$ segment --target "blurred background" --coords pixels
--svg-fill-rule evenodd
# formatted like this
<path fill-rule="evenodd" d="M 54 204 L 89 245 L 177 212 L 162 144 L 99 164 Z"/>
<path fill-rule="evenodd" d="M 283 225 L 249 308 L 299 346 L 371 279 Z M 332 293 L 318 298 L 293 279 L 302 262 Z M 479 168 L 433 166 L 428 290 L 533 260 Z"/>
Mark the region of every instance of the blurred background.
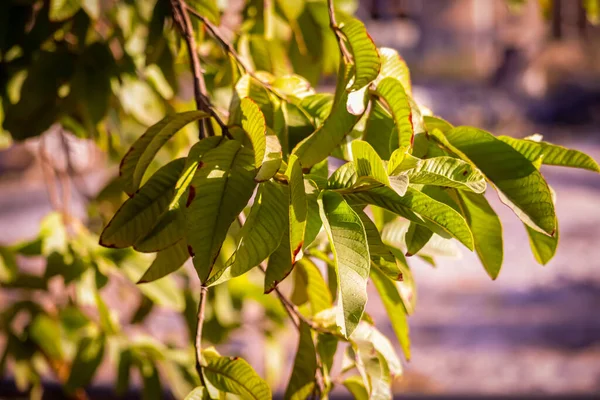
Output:
<path fill-rule="evenodd" d="M 406 364 L 404 375 L 393 384 L 396 393 L 408 395 L 591 395 L 600 393 L 600 197 L 600 178 L 592 172 L 541 168 L 558 197 L 557 210 L 561 226 L 561 238 L 556 257 L 545 267 L 538 266 L 531 254 L 525 230 L 519 220 L 494 197 L 489 199 L 505 224 L 505 263 L 498 279 L 491 282 L 475 256 L 464 251 L 461 258 L 441 258 L 435 268 L 418 259 L 410 260 L 417 284 L 418 301 L 415 313 L 410 319 L 413 358 Z M 477 125 L 494 133 L 522 137 L 539 132 L 550 141 L 585 152 L 600 161 L 600 27 L 591 23 L 597 18 L 577 0 L 530 1 L 478 0 L 359 0 L 357 15 L 364 22 L 377 45 L 396 48 L 409 64 L 416 100 L 453 124 Z M 102 225 L 102 203 L 90 211 L 89 200 L 108 191 L 117 171 L 109 151 L 112 147 L 64 133 L 64 129 L 54 125 L 41 136 L 13 143 L 4 132 L 0 138 L 0 244 L 8 246 L 37 237 L 43 217 L 58 207 L 95 226 Z M 142 323 L 130 329 L 125 325 L 140 308 L 140 295 L 132 289 L 133 284 L 120 282 L 104 286 L 103 297 L 130 334 L 142 332 L 167 343 L 186 343 L 187 328 L 176 307 L 154 306 Z M 257 329 L 249 328 L 229 335 L 227 347 L 243 354 L 261 374 L 272 367 L 267 359 L 272 340 L 265 340 Z M 367 307 L 380 329 L 391 336 L 392 330 L 375 295 Z M 288 371 L 296 336 L 280 334 L 271 339 L 287 343 L 289 354 L 282 357 L 282 371 Z M 104 364 L 94 382 L 101 388 L 115 380 L 114 368 Z M 20 296 L 18 290 L 0 290 L 0 309 L 6 309 Z M 235 27 L 236 0 L 223 15 L 223 23 Z M 20 259 L 20 266 L 34 272 L 42 268 L 39 259 Z M 132 83 L 118 95 L 125 107 L 128 93 L 143 90 Z M 10 364 L 0 390 L 14 390 Z M 244 310 L 242 322 L 251 324 L 257 312 L 251 306 Z M 184 97 L 190 97 L 189 76 L 183 72 L 181 88 Z M 151 124 L 155 119 L 150 112 L 155 105 L 148 103 L 140 113 L 150 113 Z M 142 130 L 138 127 L 126 126 L 135 138 Z M 7 344 L 0 331 L 0 350 Z"/>

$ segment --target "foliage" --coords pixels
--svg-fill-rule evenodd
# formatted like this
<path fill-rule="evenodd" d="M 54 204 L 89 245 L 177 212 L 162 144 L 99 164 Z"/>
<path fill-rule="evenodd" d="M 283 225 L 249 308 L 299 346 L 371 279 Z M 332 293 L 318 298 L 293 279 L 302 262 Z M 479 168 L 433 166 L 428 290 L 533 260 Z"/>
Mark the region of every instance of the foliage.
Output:
<path fill-rule="evenodd" d="M 220 32 L 221 11 L 214 0 L 114 2 L 106 6 L 97 1 L 10 1 L 0 3 L 0 63 L 4 133 L 17 141 L 39 135 L 55 124 L 77 135 L 92 138 L 112 155 L 122 155 L 119 178 L 98 196 L 96 217 L 113 216 L 100 235 L 67 215 L 52 214 L 42 223 L 40 235 L 32 241 L 0 249 L 0 277 L 4 288 L 45 294 L 56 277 L 68 288 L 65 299 L 50 308 L 25 299 L 8 306 L 2 314 L 2 328 L 9 337 L 0 370 L 10 358 L 18 387 L 40 386 L 45 363 L 69 393 L 81 394 L 109 352 L 117 357 L 117 392 L 128 390 L 132 368 L 140 371 L 144 397 L 159 397 L 163 381 L 178 396 L 193 399 L 220 398 L 225 393 L 256 399 L 271 399 L 271 388 L 246 361 L 201 346 L 201 339 L 219 345 L 239 326 L 246 302 L 260 303 L 267 321 L 260 329 L 267 339 L 282 331 L 288 313 L 298 330 L 298 348 L 284 397 L 292 399 L 325 398 L 339 381 L 357 398 L 391 398 L 391 380 L 403 371 L 393 344 L 378 330 L 365 310 L 369 281 L 380 296 L 405 358 L 410 359 L 410 338 L 407 317 L 413 312 L 416 295 L 407 257 L 418 255 L 429 258 L 454 253 L 457 242 L 476 252 L 490 278 L 497 278 L 503 261 L 502 224 L 485 197 L 488 184 L 525 224 L 536 260 L 545 265 L 557 251 L 558 229 L 553 192 L 539 170 L 542 164 L 580 168 L 600 172 L 599 164 L 583 153 L 540 141 L 538 137 L 519 139 L 497 136 L 473 127 L 458 127 L 430 114 L 413 99 L 408 66 L 394 49 L 377 48 L 361 22 L 352 17 L 355 2 L 295 1 L 246 1 L 233 43 Z M 100 295 L 111 277 L 124 276 L 140 285 L 127 287 L 142 299 L 131 323 L 141 325 L 154 306 L 166 307 L 183 315 L 191 337 L 196 336 L 196 368 L 191 344 L 177 349 L 142 335 L 131 338 Z M 188 50 L 198 51 L 203 68 L 194 74 L 196 107 L 179 95 L 188 61 L 197 67 Z M 18 258 L 40 257 L 47 261 L 43 276 L 19 271 Z M 341 342 L 346 351 L 342 377 L 332 376 L 333 358 Z M 317 93 L 314 86 L 337 71 L 335 94 Z M 191 258 L 201 286 L 195 285 L 183 265 Z M 26 315 L 26 325 L 14 325 L 19 315 Z M 91 304 L 97 313 L 83 312 Z M 120 135 L 128 130 L 145 134 Z M 145 253 L 157 254 L 152 262 Z"/>

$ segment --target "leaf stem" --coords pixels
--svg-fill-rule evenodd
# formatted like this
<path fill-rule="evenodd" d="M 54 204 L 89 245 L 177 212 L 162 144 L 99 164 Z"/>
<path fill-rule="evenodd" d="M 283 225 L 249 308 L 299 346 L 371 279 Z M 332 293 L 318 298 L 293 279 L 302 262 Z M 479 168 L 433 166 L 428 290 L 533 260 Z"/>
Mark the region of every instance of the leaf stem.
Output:
<path fill-rule="evenodd" d="M 335 15 L 335 10 L 333 0 L 327 0 L 328 6 L 328 10 L 330 22 L 330 26 L 334 33 L 341 53 L 344 58 L 348 63 L 352 61 L 352 57 L 350 52 L 347 48 L 344 41 L 345 37 L 338 24 Z"/>
<path fill-rule="evenodd" d="M 200 294 L 197 317 L 197 322 L 195 342 L 196 358 L 196 368 L 202 383 L 205 387 L 204 377 L 202 373 L 202 367 L 201 363 L 202 357 L 202 336 L 203 326 L 205 315 L 205 311 L 206 299 L 208 295 L 208 288 L 202 285 L 200 289 Z"/>
<path fill-rule="evenodd" d="M 216 112 L 209 99 L 200 61 L 198 56 L 196 43 L 192 24 L 188 14 L 188 7 L 183 0 L 171 0 L 171 4 L 174 19 L 180 30 L 187 47 L 188 52 L 190 59 L 190 64 L 193 77 L 195 102 L 198 110 L 208 112 L 217 122 L 225 134 L 227 131 L 227 127 Z M 214 130 L 209 119 L 199 121 L 200 130 L 199 135 L 200 139 L 208 136 L 214 136 Z"/>

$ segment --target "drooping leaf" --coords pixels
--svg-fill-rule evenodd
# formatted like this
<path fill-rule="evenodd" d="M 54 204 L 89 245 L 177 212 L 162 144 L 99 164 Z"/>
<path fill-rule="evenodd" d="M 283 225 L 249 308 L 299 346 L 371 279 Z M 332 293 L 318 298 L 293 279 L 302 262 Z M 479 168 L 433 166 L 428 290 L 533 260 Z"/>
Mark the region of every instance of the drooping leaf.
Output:
<path fill-rule="evenodd" d="M 183 211 L 177 203 L 177 207 L 167 210 L 160 216 L 152 228 L 134 244 L 134 249 L 140 252 L 149 253 L 161 251 L 173 245 L 182 239 L 184 235 L 185 225 L 185 215 Z"/>
<path fill-rule="evenodd" d="M 201 386 L 194 389 L 188 394 L 186 396 L 184 400 L 208 400 L 210 399 L 210 395 L 208 393 L 207 389 Z"/>
<path fill-rule="evenodd" d="M 117 395 L 122 396 L 129 389 L 130 375 L 133 364 L 134 359 L 132 353 L 129 349 L 124 349 L 120 354 L 117 369 L 117 380 L 115 386 L 115 390 Z"/>
<path fill-rule="evenodd" d="M 407 94 L 411 95 L 412 91 L 412 88 L 409 69 L 404 59 L 400 56 L 396 50 L 389 48 L 383 47 L 378 49 L 381 61 L 381 70 L 375 82 L 377 84 L 382 79 L 386 77 L 391 77 L 397 79 L 402 85 Z"/>
<path fill-rule="evenodd" d="M 357 204 L 373 204 L 393 212 L 413 222 L 425 224 L 435 232 L 441 230 L 457 239 L 472 251 L 473 247 L 473 237 L 466 221 L 457 211 L 445 204 L 438 201 L 415 189 L 409 187 L 405 196 L 399 196 L 392 190 L 385 188 L 374 188 L 367 192 L 359 192 L 345 195 L 346 198 Z M 424 220 L 417 216 L 415 213 L 419 214 Z"/>
<path fill-rule="evenodd" d="M 71 368 L 71 372 L 67 381 L 65 387 L 68 392 L 72 392 L 76 389 L 85 387 L 90 383 L 96 372 L 104 356 L 105 340 L 104 336 L 86 337 L 79 342 L 74 361 Z"/>
<path fill-rule="evenodd" d="M 105 228 L 100 237 L 100 245 L 113 248 L 123 248 L 131 246 L 148 232 L 168 206 L 174 194 L 174 189 L 185 163 L 185 159 L 177 159 L 159 169 L 134 196 L 127 200 L 116 213 Z"/>
<path fill-rule="evenodd" d="M 411 356 L 410 349 L 409 327 L 407 319 L 407 310 L 401 297 L 396 283 L 391 280 L 375 267 L 371 271 L 371 278 L 378 292 L 385 309 L 393 329 L 399 341 L 405 356 L 408 361 Z"/>
<path fill-rule="evenodd" d="M 381 66 L 379 54 L 376 47 L 362 22 L 354 18 L 350 18 L 342 23 L 340 27 L 344 35 L 348 39 L 349 49 L 352 53 L 355 70 L 355 75 L 350 90 L 356 90 L 362 88 L 374 80 L 379 73 Z"/>
<path fill-rule="evenodd" d="M 297 155 L 303 168 L 310 168 L 315 164 L 325 159 L 333 149 L 335 149 L 342 140 L 352 129 L 361 116 L 354 115 L 347 112 L 346 106 L 348 94 L 345 90 L 341 90 L 339 98 L 336 98 L 333 105 L 330 113 L 324 122 L 322 126 L 296 146 L 292 153 Z M 347 73 L 343 64 L 340 67 L 340 72 L 343 76 Z M 340 80 L 337 84 L 345 86 L 344 80 Z"/>
<path fill-rule="evenodd" d="M 82 0 L 50 0 L 49 16 L 49 20 L 54 22 L 63 21 L 68 19 L 74 16 L 80 9 L 82 5 Z"/>
<path fill-rule="evenodd" d="M 276 183 L 268 181 L 260 184 L 255 200 L 247 219 L 240 232 L 240 240 L 236 250 L 229 260 L 225 263 L 225 269 L 218 271 L 206 282 L 210 285 L 219 284 L 231 278 L 242 275 L 265 260 L 278 246 L 287 227 L 287 221 L 286 194 L 284 189 Z"/>
<path fill-rule="evenodd" d="M 382 159 L 386 160 L 390 159 L 390 143 L 392 132 L 396 129 L 394 120 L 391 114 L 385 108 L 381 101 L 374 99 L 371 103 L 371 107 L 366 121 L 363 139 L 371 145 Z"/>
<path fill-rule="evenodd" d="M 475 250 L 487 273 L 494 279 L 498 276 L 503 262 L 503 245 L 502 226 L 501 221 L 484 196 L 464 191 L 455 191 L 454 194 L 463 213 L 473 233 Z"/>
<path fill-rule="evenodd" d="M 333 301 L 326 282 L 317 266 L 307 258 L 302 258 L 297 264 L 296 269 L 295 269 L 303 282 L 303 286 L 302 290 L 309 304 L 312 315 L 315 315 L 322 311 L 331 307 Z"/>
<path fill-rule="evenodd" d="M 220 357 L 204 350 L 205 365 L 201 366 L 207 380 L 218 389 L 225 392 L 236 394 L 245 399 L 266 400 L 271 400 L 271 390 L 267 384 L 252 368 L 246 361 L 238 357 Z"/>
<path fill-rule="evenodd" d="M 559 237 L 558 223 L 555 234 L 552 238 L 546 235 L 538 232 L 526 225 L 525 226 L 528 234 L 530 246 L 537 262 L 542 265 L 546 265 L 554 256 L 558 247 Z"/>
<path fill-rule="evenodd" d="M 355 400 L 369 400 L 369 394 L 360 376 L 353 376 L 346 378 L 343 382 L 344 387 L 349 391 Z"/>
<path fill-rule="evenodd" d="M 279 250 L 275 252 L 269 262 L 265 277 L 265 293 L 268 293 L 276 287 L 290 272 L 297 260 L 302 257 L 302 250 L 307 217 L 307 202 L 301 165 L 298 159 L 295 155 L 290 155 L 288 167 L 285 174 L 288 181 L 288 212 L 289 230 L 282 240 L 287 239 L 287 243 L 282 241 Z"/>
<path fill-rule="evenodd" d="M 189 257 L 186 241 L 182 239 L 173 245 L 158 252 L 156 257 L 150 266 L 139 280 L 138 283 L 145 283 L 155 281 L 179 269 Z"/>
<path fill-rule="evenodd" d="M 53 360 L 61 360 L 63 356 L 63 347 L 60 340 L 61 332 L 59 321 L 45 314 L 41 313 L 35 317 L 30 326 L 28 332 L 31 339 L 36 343 L 46 356 Z"/>
<path fill-rule="evenodd" d="M 256 168 L 260 168 L 264 160 L 266 149 L 266 140 L 267 128 L 265 119 L 263 114 L 259 107 L 252 99 L 246 97 L 241 99 L 240 108 L 242 116 L 241 117 L 241 123 L 242 127 L 248 136 L 252 145 L 254 151 L 255 163 Z"/>
<path fill-rule="evenodd" d="M 370 258 L 365 229 L 360 218 L 356 213 L 346 202 L 341 195 L 334 192 L 326 191 L 321 193 L 319 200 L 320 211 L 324 227 L 327 232 L 334 257 L 338 286 L 338 296 L 339 300 L 336 321 L 344 336 L 349 337 L 356 327 L 362 316 L 367 299 L 366 286 L 369 274 L 370 264 Z"/>
<path fill-rule="evenodd" d="M 434 157 L 422 161 L 413 169 L 407 172 L 410 182 L 414 184 L 420 184 L 451 187 L 472 191 L 476 193 L 483 193 L 486 188 L 485 178 L 481 172 L 475 168 L 469 163 L 453 157 Z"/>
<path fill-rule="evenodd" d="M 188 249 L 193 257 L 194 265 L 203 283 L 207 280 L 218 255 L 230 225 L 244 208 L 252 195 L 256 184 L 254 180 L 255 173 L 252 151 L 243 147 L 239 142 L 231 140 L 223 143 L 218 147 L 206 153 L 202 159 L 203 165 L 197 171 L 190 186 L 190 196 L 186 210 L 186 237 L 188 245 Z"/>
<path fill-rule="evenodd" d="M 266 181 L 273 177 L 278 171 L 282 162 L 282 147 L 276 135 L 266 135 L 266 147 L 264 159 L 255 178 L 256 182 L 261 182 Z"/>
<path fill-rule="evenodd" d="M 317 365 L 316 352 L 310 328 L 306 323 L 301 322 L 299 329 L 299 343 L 295 358 L 291 376 L 285 393 L 284 398 L 292 400 L 303 400 L 309 397 L 315 388 L 316 380 L 315 376 L 317 369 Z"/>
<path fill-rule="evenodd" d="M 120 167 L 120 175 L 124 189 L 130 196 L 139 188 L 145 173 L 148 167 L 161 147 L 176 133 L 189 123 L 205 118 L 209 118 L 209 114 L 201 111 L 191 111 L 182 113 L 170 115 L 166 117 L 151 127 L 138 139 L 137 139 L 123 158 Z"/>
<path fill-rule="evenodd" d="M 383 356 L 389 369 L 389 373 L 393 376 L 398 376 L 402 374 L 402 367 L 400 359 L 394 349 L 394 347 L 388 338 L 373 325 L 365 321 L 362 321 L 354 332 L 350 339 L 355 344 L 360 348 L 363 343 L 373 348 Z"/>
<path fill-rule="evenodd" d="M 392 114 L 398 134 L 398 146 L 408 148 L 412 147 L 414 135 L 411 105 L 409 99 L 400 81 L 394 78 L 389 77 L 381 80 L 377 85 L 375 93 L 379 96 L 386 102 Z"/>
<path fill-rule="evenodd" d="M 472 127 L 458 127 L 450 130 L 445 134 L 434 130 L 433 136 L 450 150 L 462 158 L 475 164 L 481 171 L 496 187 L 502 201 L 507 205 L 527 224 L 533 228 L 552 235 L 556 226 L 556 216 L 549 187 L 544 178 L 530 161 L 509 145 L 497 139 L 490 133 Z"/>
<path fill-rule="evenodd" d="M 187 5 L 201 15 L 205 16 L 210 22 L 216 25 L 220 25 L 220 12 L 217 0 L 187 0 L 186 3 Z"/>
<path fill-rule="evenodd" d="M 407 248 L 407 256 L 413 255 L 418 253 L 427 243 L 431 238 L 433 236 L 433 232 L 426 227 L 422 225 L 411 222 L 407 231 L 405 240 Z"/>
<path fill-rule="evenodd" d="M 589 156 L 582 152 L 546 142 L 527 139 L 517 139 L 506 136 L 497 136 L 498 139 L 508 144 L 530 161 L 534 163 L 541 159 L 541 164 L 579 168 L 596 172 L 600 172 L 600 168 L 596 162 Z"/>

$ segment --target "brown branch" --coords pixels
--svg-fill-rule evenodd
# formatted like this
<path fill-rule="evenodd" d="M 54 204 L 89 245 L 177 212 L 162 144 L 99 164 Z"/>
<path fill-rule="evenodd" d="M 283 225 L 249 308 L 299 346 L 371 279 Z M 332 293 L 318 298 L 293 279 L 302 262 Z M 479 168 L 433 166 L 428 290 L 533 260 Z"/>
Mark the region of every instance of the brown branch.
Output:
<path fill-rule="evenodd" d="M 217 122 L 225 134 L 228 131 L 226 125 L 217 114 L 208 97 L 208 93 L 204 79 L 200 62 L 197 51 L 197 46 L 194 37 L 193 27 L 188 14 L 188 8 L 183 0 L 171 0 L 171 4 L 174 20 L 179 28 L 186 44 L 190 60 L 191 68 L 193 76 L 195 98 L 197 109 L 203 111 L 208 112 Z M 200 129 L 200 139 L 209 136 L 214 136 L 214 131 L 209 119 L 204 119 L 199 121 Z"/>
<path fill-rule="evenodd" d="M 352 58 L 350 51 L 347 48 L 344 41 L 345 37 L 338 24 L 335 15 L 335 10 L 333 0 L 328 0 L 328 10 L 330 22 L 330 26 L 334 33 L 336 37 L 340 51 L 342 55 L 347 62 L 351 62 Z"/>
<path fill-rule="evenodd" d="M 215 25 L 214 25 L 205 17 L 187 5 L 187 11 L 195 17 L 202 21 L 210 35 L 218 42 L 225 51 L 227 53 L 232 56 L 245 73 L 249 75 L 277 97 L 288 102 L 287 96 L 286 96 L 278 91 L 269 84 L 258 77 L 252 67 L 247 64 L 244 59 L 240 56 Z"/>
<path fill-rule="evenodd" d="M 206 299 L 208 295 L 208 288 L 204 286 L 201 286 L 200 291 L 200 295 L 198 309 L 197 320 L 196 335 L 195 339 L 196 361 L 196 368 L 202 383 L 205 386 L 204 378 L 202 372 L 201 359 L 202 361 L 202 335 L 205 312 Z"/>

